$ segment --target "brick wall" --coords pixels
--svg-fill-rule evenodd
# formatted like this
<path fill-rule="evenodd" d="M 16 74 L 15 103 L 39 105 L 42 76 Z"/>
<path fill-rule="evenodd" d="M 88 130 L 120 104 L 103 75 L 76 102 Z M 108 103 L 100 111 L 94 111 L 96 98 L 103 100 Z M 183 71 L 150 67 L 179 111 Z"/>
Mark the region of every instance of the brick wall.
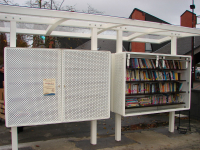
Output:
<path fill-rule="evenodd" d="M 180 25 L 183 26 L 188 27 L 192 27 L 192 12 L 188 11 L 185 11 L 180 17 Z M 193 26 L 195 29 L 196 25 L 196 14 L 194 14 L 194 26 Z"/>
<path fill-rule="evenodd" d="M 131 44 L 131 51 L 134 52 L 145 52 L 145 43 L 141 43 L 133 42 Z M 132 19 L 143 20 L 145 20 L 145 13 L 142 12 L 136 9 L 135 9 L 131 16 Z"/>

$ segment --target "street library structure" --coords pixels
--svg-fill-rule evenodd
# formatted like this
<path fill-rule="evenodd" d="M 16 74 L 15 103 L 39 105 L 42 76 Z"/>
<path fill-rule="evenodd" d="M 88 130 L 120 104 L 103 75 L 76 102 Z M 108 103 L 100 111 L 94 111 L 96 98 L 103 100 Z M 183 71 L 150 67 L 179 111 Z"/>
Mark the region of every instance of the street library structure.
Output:
<path fill-rule="evenodd" d="M 12 128 L 12 150 L 18 149 L 18 143 L 17 126 L 25 126 L 91 120 L 91 144 L 97 144 L 97 119 L 108 119 L 110 110 L 115 113 L 115 141 L 121 141 L 121 116 L 132 116 L 157 113 L 169 112 L 169 131 L 174 133 L 174 123 L 175 111 L 187 110 L 190 109 L 191 93 L 191 57 L 177 55 L 177 38 L 196 36 L 200 36 L 200 30 L 196 29 L 152 22 L 115 17 L 72 12 L 22 7 L 14 6 L 0 5 L 0 32 L 5 33 L 10 33 L 10 47 L 5 49 L 5 84 L 4 88 L 5 94 L 5 112 L 6 126 Z M 16 34 L 42 35 L 49 36 L 91 38 L 91 51 L 51 49 L 16 48 Z M 122 45 L 123 41 L 135 42 L 152 43 L 160 44 L 167 41 L 171 41 L 171 55 L 146 53 L 122 52 Z M 101 52 L 97 51 L 98 47 L 97 39 L 103 39 L 116 40 L 116 53 L 111 56 L 110 52 Z"/>

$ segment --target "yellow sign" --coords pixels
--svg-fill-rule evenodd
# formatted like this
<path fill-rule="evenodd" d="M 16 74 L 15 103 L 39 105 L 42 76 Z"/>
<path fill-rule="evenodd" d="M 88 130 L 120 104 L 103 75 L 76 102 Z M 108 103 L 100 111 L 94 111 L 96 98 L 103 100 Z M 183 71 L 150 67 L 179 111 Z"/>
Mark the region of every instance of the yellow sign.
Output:
<path fill-rule="evenodd" d="M 55 95 L 56 91 L 56 80 L 54 79 L 44 79 L 43 82 L 43 92 L 44 96 L 46 96 Z"/>

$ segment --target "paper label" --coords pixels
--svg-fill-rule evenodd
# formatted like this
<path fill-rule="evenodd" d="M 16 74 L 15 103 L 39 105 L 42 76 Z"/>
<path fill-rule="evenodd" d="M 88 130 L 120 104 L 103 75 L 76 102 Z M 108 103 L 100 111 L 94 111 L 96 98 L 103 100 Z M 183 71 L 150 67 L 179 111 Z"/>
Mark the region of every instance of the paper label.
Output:
<path fill-rule="evenodd" d="M 55 79 L 44 79 L 43 82 L 43 92 L 44 96 L 48 96 L 55 95 L 56 91 L 56 83 Z"/>

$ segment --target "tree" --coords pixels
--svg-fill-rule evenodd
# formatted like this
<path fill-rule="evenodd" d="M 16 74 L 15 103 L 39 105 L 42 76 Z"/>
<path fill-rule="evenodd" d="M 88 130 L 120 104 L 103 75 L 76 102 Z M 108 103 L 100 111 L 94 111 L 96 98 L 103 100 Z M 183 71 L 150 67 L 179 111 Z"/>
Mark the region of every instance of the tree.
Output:
<path fill-rule="evenodd" d="M 29 46 L 26 40 L 26 36 L 25 35 L 17 34 L 16 48 L 17 47 L 28 47 Z"/>
<path fill-rule="evenodd" d="M 20 5 L 17 3 L 15 3 L 11 0 L 0 0 L 0 3 L 11 5 Z"/>
<path fill-rule="evenodd" d="M 7 45 L 7 42 L 5 33 L 0 33 L 0 64 L 3 64 L 4 60 L 4 49 Z"/>

